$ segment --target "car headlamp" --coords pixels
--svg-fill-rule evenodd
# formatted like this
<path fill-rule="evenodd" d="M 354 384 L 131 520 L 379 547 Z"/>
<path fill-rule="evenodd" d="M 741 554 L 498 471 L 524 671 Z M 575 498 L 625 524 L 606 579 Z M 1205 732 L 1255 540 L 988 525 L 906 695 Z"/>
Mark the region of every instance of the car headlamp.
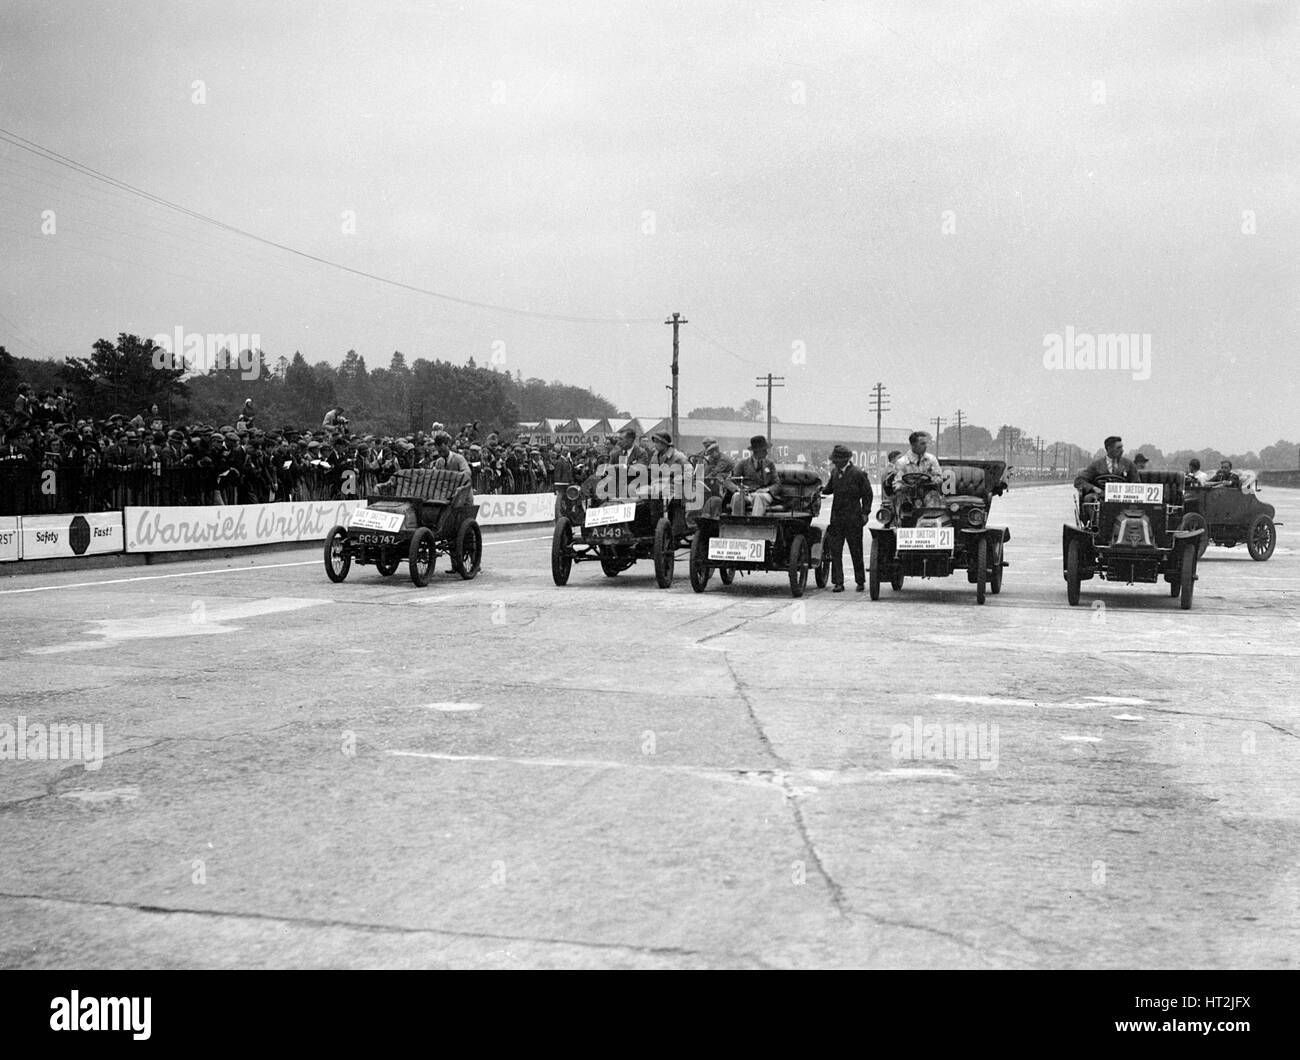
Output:
<path fill-rule="evenodd" d="M 953 502 L 948 505 L 948 510 L 952 513 L 957 513 L 960 509 L 960 504 L 956 502 Z"/>
<path fill-rule="evenodd" d="M 985 520 L 985 513 L 980 508 L 972 508 L 968 513 L 968 522 L 973 526 L 979 526 L 983 524 Z"/>
<path fill-rule="evenodd" d="M 569 485 L 565 492 L 566 499 L 572 502 L 577 500 L 580 495 L 580 488 L 576 485 Z"/>

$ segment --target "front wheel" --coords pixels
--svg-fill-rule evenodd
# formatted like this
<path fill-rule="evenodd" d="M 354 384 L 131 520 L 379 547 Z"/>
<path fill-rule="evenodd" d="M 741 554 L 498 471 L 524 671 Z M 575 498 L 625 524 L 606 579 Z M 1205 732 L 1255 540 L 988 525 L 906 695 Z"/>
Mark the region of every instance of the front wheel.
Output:
<path fill-rule="evenodd" d="M 1253 561 L 1267 561 L 1273 553 L 1276 543 L 1276 531 L 1272 519 L 1266 515 L 1257 515 L 1250 525 L 1246 539 L 1247 549 Z"/>
<path fill-rule="evenodd" d="M 1079 540 L 1071 540 L 1067 546 L 1066 566 L 1067 598 L 1070 605 L 1075 606 L 1079 603 L 1081 583 L 1081 548 Z"/>
<path fill-rule="evenodd" d="M 801 534 L 795 536 L 792 542 L 789 563 L 789 577 L 792 596 L 798 598 L 803 595 L 807 580 L 810 563 L 810 547 L 805 536 Z"/>
<path fill-rule="evenodd" d="M 1196 548 L 1197 558 L 1202 557 L 1210 544 L 1207 521 L 1201 514 L 1194 512 L 1184 514 L 1177 529 L 1181 531 L 1200 530 L 1204 531 L 1197 541 Z"/>
<path fill-rule="evenodd" d="M 1000 541 L 992 548 L 989 571 L 989 592 L 995 595 L 999 594 L 1002 586 L 1003 572 L 1003 556 L 1004 544 Z"/>
<path fill-rule="evenodd" d="M 480 527 L 475 520 L 467 520 L 462 523 L 457 535 L 452 556 L 453 567 L 463 580 L 472 580 L 480 570 L 482 555 L 482 536 Z"/>
<path fill-rule="evenodd" d="M 673 582 L 675 567 L 675 540 L 673 535 L 671 519 L 666 515 L 661 517 L 656 525 L 652 551 L 656 582 L 659 588 L 664 589 L 670 588 Z"/>
<path fill-rule="evenodd" d="M 698 532 L 692 543 L 689 561 L 689 578 L 692 589 L 697 593 L 702 593 L 707 586 L 711 572 L 707 559 L 708 547 L 708 537 L 702 532 Z"/>
<path fill-rule="evenodd" d="M 557 586 L 563 586 L 567 583 L 572 569 L 573 561 L 571 553 L 573 535 L 571 525 L 566 517 L 558 517 L 553 536 L 551 555 L 551 561 L 553 580 Z"/>
<path fill-rule="evenodd" d="M 427 586 L 436 564 L 436 546 L 433 532 L 426 527 L 419 527 L 412 536 L 409 548 L 409 571 L 411 580 L 418 588 Z"/>
<path fill-rule="evenodd" d="M 338 583 L 344 581 L 349 571 L 351 563 L 351 556 L 347 549 L 347 530 L 340 525 L 333 528 L 327 537 L 324 548 L 324 562 L 327 575 L 332 582 Z"/>
<path fill-rule="evenodd" d="M 1185 547 L 1181 558 L 1180 581 L 1180 607 L 1184 610 L 1190 610 L 1196 577 L 1197 555 L 1194 549 Z"/>
<path fill-rule="evenodd" d="M 871 544 L 870 557 L 870 566 L 868 580 L 869 593 L 871 601 L 879 601 L 881 588 L 880 566 L 881 562 L 881 550 L 878 538 L 873 535 Z"/>
<path fill-rule="evenodd" d="M 988 574 L 988 549 L 987 540 L 983 537 L 979 537 L 976 549 L 976 602 L 981 605 L 985 603 Z"/>

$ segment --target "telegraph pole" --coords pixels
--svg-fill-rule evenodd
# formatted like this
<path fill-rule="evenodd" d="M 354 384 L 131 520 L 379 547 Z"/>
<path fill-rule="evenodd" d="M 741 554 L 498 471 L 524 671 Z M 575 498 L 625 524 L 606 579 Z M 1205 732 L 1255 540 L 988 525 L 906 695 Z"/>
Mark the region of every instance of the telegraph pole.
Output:
<path fill-rule="evenodd" d="M 959 461 L 963 457 L 962 436 L 962 430 L 964 422 L 964 414 L 963 410 L 959 408 L 953 415 L 953 425 L 957 427 L 958 435 Z"/>
<path fill-rule="evenodd" d="M 679 326 L 689 323 L 677 312 L 673 312 L 670 319 L 666 320 L 664 324 L 673 326 L 673 351 L 671 368 L 672 380 L 671 389 L 672 393 L 671 404 L 671 428 L 674 446 L 679 443 L 678 413 L 679 371 Z"/>
<path fill-rule="evenodd" d="M 942 426 L 949 422 L 939 417 L 935 417 L 933 421 L 935 428 L 935 433 L 934 437 L 935 445 L 934 454 L 937 459 L 939 455 L 939 438 L 942 430 Z"/>
<path fill-rule="evenodd" d="M 784 377 L 774 377 L 770 372 L 765 376 L 756 377 L 758 381 L 757 388 L 761 389 L 766 388 L 767 394 L 766 404 L 767 412 L 767 436 L 769 447 L 772 443 L 772 397 L 771 392 L 774 387 L 780 388 L 784 386 Z"/>
<path fill-rule="evenodd" d="M 876 460 L 880 462 L 881 446 L 881 429 L 882 415 L 884 411 L 889 411 L 889 406 L 885 403 L 889 397 L 882 382 L 878 382 L 872 389 L 869 404 L 870 409 L 876 413 L 876 433 L 877 437 Z"/>

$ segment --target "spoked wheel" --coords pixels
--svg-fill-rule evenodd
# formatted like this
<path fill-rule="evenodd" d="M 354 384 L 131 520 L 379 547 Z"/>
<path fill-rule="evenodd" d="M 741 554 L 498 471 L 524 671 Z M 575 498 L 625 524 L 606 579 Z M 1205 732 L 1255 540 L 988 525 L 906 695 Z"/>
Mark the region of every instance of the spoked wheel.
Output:
<path fill-rule="evenodd" d="M 1070 605 L 1075 606 L 1079 603 L 1081 583 L 1081 548 L 1079 540 L 1071 540 L 1067 546 L 1066 566 L 1067 598 Z"/>
<path fill-rule="evenodd" d="M 823 538 L 821 553 L 814 572 L 815 576 L 815 584 L 818 589 L 824 589 L 828 583 L 830 572 L 831 564 L 829 555 L 826 550 Z"/>
<path fill-rule="evenodd" d="M 653 558 L 656 582 L 659 588 L 664 589 L 670 588 L 673 582 L 675 567 L 675 542 L 670 518 L 666 515 L 660 518 L 656 526 L 653 544 Z"/>
<path fill-rule="evenodd" d="M 391 550 L 383 549 L 378 555 L 375 561 L 375 565 L 378 572 L 382 577 L 388 577 L 394 574 L 400 565 L 400 557 L 391 554 Z"/>
<path fill-rule="evenodd" d="M 711 572 L 707 559 L 708 545 L 708 537 L 700 531 L 695 537 L 692 543 L 689 561 L 689 578 L 692 589 L 698 593 L 703 592 L 707 586 Z"/>
<path fill-rule="evenodd" d="M 1257 515 L 1250 525 L 1246 539 L 1247 549 L 1253 561 L 1267 561 L 1273 553 L 1276 543 L 1276 531 L 1272 519 L 1266 515 Z"/>
<path fill-rule="evenodd" d="M 1201 514 L 1193 512 L 1185 514 L 1180 522 L 1178 529 L 1182 531 L 1200 529 L 1205 531 L 1198 540 L 1196 548 L 1198 559 L 1203 556 L 1210 543 L 1207 522 Z"/>
<path fill-rule="evenodd" d="M 880 599 L 881 579 L 880 573 L 881 555 L 881 550 L 878 538 L 873 535 L 871 545 L 869 561 L 870 565 L 868 577 L 868 583 L 870 599 L 876 601 Z"/>
<path fill-rule="evenodd" d="M 798 598 L 803 595 L 807 580 L 810 564 L 810 547 L 805 536 L 800 534 L 793 539 L 791 547 L 789 565 L 789 575 L 791 592 L 793 597 Z"/>
<path fill-rule="evenodd" d="M 722 567 L 718 569 L 719 578 L 722 584 L 728 586 L 732 584 L 735 578 L 736 574 L 735 568 L 729 567 Z"/>
<path fill-rule="evenodd" d="M 1180 608 L 1186 610 L 1191 608 L 1193 594 L 1196 577 L 1197 555 L 1195 550 L 1191 548 L 1184 548 L 1181 562 L 1180 577 Z"/>
<path fill-rule="evenodd" d="M 482 555 L 482 536 L 481 529 L 475 520 L 470 519 L 462 523 L 457 535 L 452 554 L 453 569 L 465 580 L 472 580 L 480 570 Z"/>
<path fill-rule="evenodd" d="M 344 581 L 350 569 L 351 557 L 347 550 L 347 531 L 342 525 L 333 527 L 326 539 L 324 547 L 324 562 L 327 575 L 330 580 L 336 583 Z"/>
<path fill-rule="evenodd" d="M 409 549 L 409 571 L 411 580 L 418 588 L 427 586 L 436 565 L 436 546 L 433 532 L 426 527 L 419 527 L 412 536 Z"/>
<path fill-rule="evenodd" d="M 551 555 L 552 578 L 557 586 L 565 586 L 572 570 L 573 560 L 571 553 L 573 538 L 572 526 L 567 518 L 561 517 L 557 519 L 553 537 Z"/>
<path fill-rule="evenodd" d="M 988 574 L 988 546 L 986 538 L 980 536 L 976 549 L 976 602 L 981 605 L 985 603 Z"/>
<path fill-rule="evenodd" d="M 622 570 L 626 569 L 616 556 L 602 552 L 599 560 L 601 568 L 606 577 L 612 578 L 617 576 Z"/>
<path fill-rule="evenodd" d="M 1003 570 L 1002 564 L 1004 544 L 1000 541 L 992 548 L 989 572 L 989 592 L 995 595 L 999 594 L 1002 586 Z"/>

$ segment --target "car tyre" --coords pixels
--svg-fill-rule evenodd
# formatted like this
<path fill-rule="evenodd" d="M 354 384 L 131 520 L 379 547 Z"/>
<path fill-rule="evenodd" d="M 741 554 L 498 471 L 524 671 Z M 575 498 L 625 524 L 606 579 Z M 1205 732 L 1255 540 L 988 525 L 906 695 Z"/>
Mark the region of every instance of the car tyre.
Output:
<path fill-rule="evenodd" d="M 689 562 L 689 578 L 692 589 L 697 593 L 702 593 L 707 586 L 711 572 L 707 559 L 708 547 L 708 536 L 701 532 L 696 534 L 691 546 Z"/>
<path fill-rule="evenodd" d="M 736 576 L 736 572 L 735 568 L 729 567 L 720 567 L 718 570 L 719 577 L 722 584 L 728 586 L 732 584 Z"/>
<path fill-rule="evenodd" d="M 375 561 L 375 565 L 379 574 L 384 577 L 390 577 L 396 572 L 401 562 L 400 557 L 393 555 L 390 549 L 385 548 L 378 551 Z"/>
<path fill-rule="evenodd" d="M 453 567 L 463 580 L 472 580 L 478 573 L 481 565 L 482 551 L 482 536 L 481 529 L 475 520 L 470 519 L 462 523 L 457 535 L 452 556 Z"/>
<path fill-rule="evenodd" d="M 351 556 L 347 549 L 347 530 L 340 524 L 332 529 L 326 539 L 324 547 L 324 562 L 327 575 L 332 582 L 339 583 L 346 579 L 351 563 Z"/>
<path fill-rule="evenodd" d="M 1000 540 L 992 547 L 989 571 L 989 592 L 995 595 L 1000 594 L 1003 577 L 1003 561 L 1004 543 Z"/>
<path fill-rule="evenodd" d="M 805 536 L 801 534 L 794 537 L 791 547 L 789 563 L 789 574 L 791 593 L 794 598 L 798 598 L 803 595 L 806 585 L 810 564 L 810 547 Z"/>
<path fill-rule="evenodd" d="M 675 541 L 670 518 L 664 514 L 656 525 L 652 551 L 656 582 L 660 589 L 669 589 L 673 583 L 675 568 Z"/>
<path fill-rule="evenodd" d="M 986 538 L 981 536 L 977 542 L 976 551 L 976 603 L 980 605 L 985 604 L 988 573 L 988 544 Z"/>
<path fill-rule="evenodd" d="M 1079 540 L 1071 540 L 1067 545 L 1066 564 L 1067 598 L 1070 606 L 1077 606 L 1080 600 L 1081 576 L 1081 546 Z"/>
<path fill-rule="evenodd" d="M 1255 517 L 1251 522 L 1246 539 L 1247 549 L 1253 561 L 1267 561 L 1273 553 L 1275 548 L 1277 535 L 1273 521 L 1269 516 L 1261 514 Z"/>
<path fill-rule="evenodd" d="M 870 549 L 868 583 L 870 599 L 877 602 L 880 598 L 881 586 L 880 566 L 881 560 L 881 550 L 878 538 L 873 535 Z"/>
<path fill-rule="evenodd" d="M 559 517 L 554 530 L 551 553 L 551 564 L 554 583 L 558 586 L 565 586 L 572 570 L 573 560 L 571 553 L 573 538 L 572 526 L 566 517 Z"/>
<path fill-rule="evenodd" d="M 1197 556 L 1195 549 L 1185 547 L 1181 558 L 1180 583 L 1180 609 L 1187 610 L 1191 608 L 1194 586 L 1196 578 Z"/>
<path fill-rule="evenodd" d="M 432 531 L 426 527 L 420 527 L 413 533 L 409 548 L 409 572 L 411 580 L 418 587 L 426 587 L 436 566 L 436 540 Z"/>

